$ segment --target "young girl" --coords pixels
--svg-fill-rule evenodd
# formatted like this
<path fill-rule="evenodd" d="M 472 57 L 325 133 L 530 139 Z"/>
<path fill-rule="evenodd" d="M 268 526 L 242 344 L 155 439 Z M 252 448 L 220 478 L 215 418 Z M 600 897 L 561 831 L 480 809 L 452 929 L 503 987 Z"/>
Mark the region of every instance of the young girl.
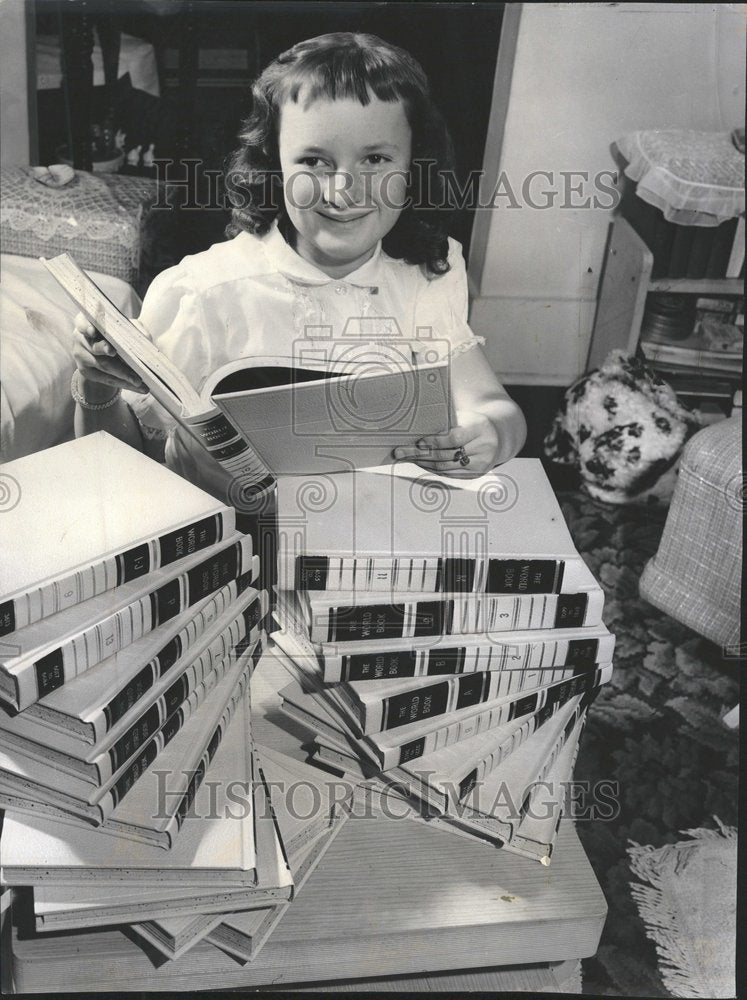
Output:
<path fill-rule="evenodd" d="M 218 366 L 241 357 L 281 356 L 303 365 L 303 358 L 356 356 L 372 358 L 361 346 L 372 340 L 385 353 L 393 335 L 416 356 L 448 357 L 457 423 L 449 433 L 393 444 L 393 457 L 448 475 L 478 475 L 515 455 L 523 445 L 526 422 L 491 370 L 467 321 L 467 279 L 460 244 L 448 237 L 444 174 L 452 165 L 450 141 L 444 123 L 432 104 L 423 70 L 410 55 L 370 34 L 334 33 L 301 42 L 277 58 L 255 83 L 253 107 L 226 178 L 233 209 L 227 235 L 231 237 L 159 274 L 148 289 L 139 319 L 143 328 L 197 387 Z M 171 418 L 81 314 L 76 318 L 74 390 L 77 434 L 103 428 L 139 448 L 155 453 L 160 446 L 170 467 L 219 496 L 227 493 L 227 476 Z"/>

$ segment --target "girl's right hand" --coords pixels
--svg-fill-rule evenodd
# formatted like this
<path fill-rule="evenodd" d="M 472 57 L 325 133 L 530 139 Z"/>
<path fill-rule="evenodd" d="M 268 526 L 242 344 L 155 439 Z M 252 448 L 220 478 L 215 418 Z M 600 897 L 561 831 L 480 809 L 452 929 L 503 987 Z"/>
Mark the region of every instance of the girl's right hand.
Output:
<path fill-rule="evenodd" d="M 147 393 L 148 389 L 137 374 L 118 356 L 115 350 L 81 312 L 76 315 L 74 323 L 72 357 L 85 383 L 96 383 L 121 389 L 129 389 L 142 393 Z"/>

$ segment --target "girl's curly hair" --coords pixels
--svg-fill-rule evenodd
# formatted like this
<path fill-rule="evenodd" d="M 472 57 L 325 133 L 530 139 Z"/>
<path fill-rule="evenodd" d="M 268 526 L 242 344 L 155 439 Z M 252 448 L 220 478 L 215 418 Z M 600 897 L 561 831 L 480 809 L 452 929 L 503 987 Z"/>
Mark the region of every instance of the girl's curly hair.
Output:
<path fill-rule="evenodd" d="M 372 34 L 337 32 L 302 41 L 277 57 L 253 84 L 253 107 L 239 134 L 241 145 L 226 161 L 225 177 L 228 196 L 232 206 L 232 217 L 225 234 L 231 238 L 243 230 L 259 236 L 267 231 L 276 217 L 286 239 L 292 231 L 284 204 L 278 146 L 279 111 L 286 100 L 297 102 L 302 86 L 308 99 L 356 99 L 363 105 L 369 104 L 371 92 L 381 101 L 403 100 L 412 135 L 412 157 L 406 204 L 396 224 L 383 240 L 383 248 L 388 255 L 415 264 L 424 264 L 433 275 L 448 272 L 448 224 L 452 213 L 451 190 L 444 177 L 454 166 L 453 146 L 445 122 L 433 103 L 424 70 L 410 54 Z"/>

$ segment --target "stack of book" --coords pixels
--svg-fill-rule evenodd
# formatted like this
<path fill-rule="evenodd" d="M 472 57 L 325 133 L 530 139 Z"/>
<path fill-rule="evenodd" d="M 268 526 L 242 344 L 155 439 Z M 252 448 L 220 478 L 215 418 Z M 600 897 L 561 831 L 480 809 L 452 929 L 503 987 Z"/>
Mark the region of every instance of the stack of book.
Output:
<path fill-rule="evenodd" d="M 324 766 L 402 791 L 432 823 L 549 862 L 580 737 L 591 700 L 611 676 L 614 639 L 602 623 L 603 592 L 575 549 L 539 460 L 517 459 L 477 480 L 449 481 L 409 465 L 329 477 L 282 477 L 278 487 L 279 629 L 273 638 L 297 679 L 281 691 L 283 712 L 314 732 L 314 759 Z"/>
<path fill-rule="evenodd" d="M 674 388 L 681 402 L 690 409 L 701 414 L 704 421 L 709 423 L 729 416 L 734 406 L 736 393 L 741 389 L 743 361 L 743 298 L 693 297 L 651 294 L 648 298 L 642 326 L 640 348 L 649 365 Z"/>
<path fill-rule="evenodd" d="M 234 510 L 102 431 L 5 465 L 3 471 L 11 499 L 0 522 L 3 556 L 0 578 L 0 804 L 6 811 L 0 844 L 3 885 L 13 887 L 27 914 L 30 934 L 43 933 L 53 950 L 59 931 L 121 924 L 148 948 L 173 959 L 210 932 L 218 934 L 223 919 L 240 923 L 244 910 L 262 908 L 264 922 L 251 931 L 255 946 L 294 891 L 293 865 L 300 880 L 335 828 L 331 808 L 299 830 L 288 810 L 270 799 L 267 780 L 278 763 L 257 759 L 251 731 L 250 677 L 264 646 L 268 595 L 256 587 L 260 567 L 251 536 L 236 532 Z"/>

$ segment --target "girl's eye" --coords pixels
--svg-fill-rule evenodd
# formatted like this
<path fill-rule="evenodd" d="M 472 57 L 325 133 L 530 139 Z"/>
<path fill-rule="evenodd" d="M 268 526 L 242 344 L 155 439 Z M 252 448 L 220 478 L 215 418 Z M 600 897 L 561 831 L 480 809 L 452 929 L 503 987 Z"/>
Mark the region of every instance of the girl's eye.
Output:
<path fill-rule="evenodd" d="M 379 165 L 386 162 L 389 162 L 389 158 L 382 154 L 378 153 L 368 154 L 367 160 L 374 165 Z"/>
<path fill-rule="evenodd" d="M 316 156 L 307 156 L 299 159 L 299 164 L 307 166 L 311 169 L 319 167 L 323 162 L 320 157 Z"/>

